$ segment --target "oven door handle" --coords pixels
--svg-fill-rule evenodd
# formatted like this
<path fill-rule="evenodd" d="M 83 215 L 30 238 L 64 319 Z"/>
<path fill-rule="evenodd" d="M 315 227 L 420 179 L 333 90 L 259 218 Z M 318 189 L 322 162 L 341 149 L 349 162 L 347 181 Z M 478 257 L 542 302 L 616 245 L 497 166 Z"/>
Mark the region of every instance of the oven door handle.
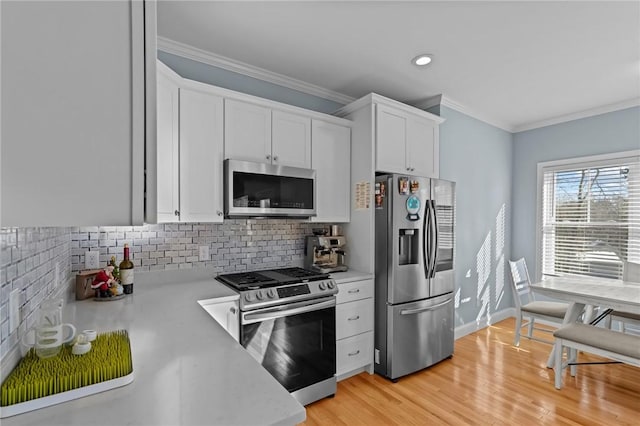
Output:
<path fill-rule="evenodd" d="M 334 307 L 336 303 L 335 297 L 333 297 L 320 301 L 316 300 L 294 303 L 279 307 L 261 310 L 258 312 L 253 312 L 245 313 L 242 317 L 242 324 L 246 324 L 270 320 L 303 313 Z"/>

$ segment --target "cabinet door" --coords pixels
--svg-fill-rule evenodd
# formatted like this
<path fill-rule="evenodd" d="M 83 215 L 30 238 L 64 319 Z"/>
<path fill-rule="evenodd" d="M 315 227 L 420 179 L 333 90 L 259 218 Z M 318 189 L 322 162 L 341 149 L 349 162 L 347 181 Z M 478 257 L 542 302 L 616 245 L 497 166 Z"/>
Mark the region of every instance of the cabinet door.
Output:
<path fill-rule="evenodd" d="M 376 105 L 376 171 L 400 173 L 407 173 L 410 171 L 406 165 L 406 156 L 407 118 L 403 113 L 382 105 Z"/>
<path fill-rule="evenodd" d="M 224 158 L 271 163 L 271 110 L 265 107 L 230 99 L 225 99 L 224 130 Z"/>
<path fill-rule="evenodd" d="M 145 68 L 145 51 L 157 38 L 151 26 L 145 27 L 145 17 L 155 11 L 155 5 L 138 1 L 98 2 L 2 2 L 2 105 L 1 226 L 142 225 L 144 213 L 145 87 L 148 74 L 155 81 L 155 67 L 151 60 Z M 155 101 L 147 110 L 155 125 Z M 155 58 L 155 48 L 149 51 Z M 146 141 L 155 145 L 155 139 Z"/>
<path fill-rule="evenodd" d="M 374 294 L 374 280 L 371 279 L 367 280 L 354 281 L 346 283 L 339 283 L 338 286 L 339 290 L 336 302 L 340 304 L 362 299 L 373 298 Z"/>
<path fill-rule="evenodd" d="M 239 318 L 238 301 L 230 301 L 226 302 L 214 303 L 202 305 L 205 310 L 237 341 L 239 340 Z"/>
<path fill-rule="evenodd" d="M 439 156 L 437 132 L 438 132 L 438 124 L 428 119 L 420 117 L 409 117 L 407 124 L 407 139 L 406 162 L 412 174 L 420 176 L 435 178 L 439 178 Z"/>
<path fill-rule="evenodd" d="M 311 118 L 275 110 L 272 110 L 272 164 L 279 165 L 306 168 L 311 168 Z"/>
<path fill-rule="evenodd" d="M 338 381 L 346 377 L 339 377 L 353 370 L 366 366 L 373 362 L 373 331 L 369 331 L 355 336 L 336 341 L 336 365 Z"/>
<path fill-rule="evenodd" d="M 175 222 L 180 220 L 175 213 L 179 208 L 179 136 L 178 132 L 179 100 L 179 92 L 177 84 L 167 77 L 159 73 L 157 85 L 157 212 L 157 222 Z"/>
<path fill-rule="evenodd" d="M 338 340 L 368 331 L 372 331 L 374 326 L 373 311 L 373 299 L 365 299 L 336 305 L 336 339 Z"/>
<path fill-rule="evenodd" d="M 349 222 L 350 216 L 350 128 L 316 120 L 312 122 L 312 168 L 316 170 L 316 206 L 317 216 L 310 219 L 314 222 Z"/>
<path fill-rule="evenodd" d="M 223 166 L 223 99 L 218 96 L 195 90 L 180 88 L 180 97 L 180 221 L 187 222 L 223 222 L 222 207 L 223 197 L 222 192 Z"/>

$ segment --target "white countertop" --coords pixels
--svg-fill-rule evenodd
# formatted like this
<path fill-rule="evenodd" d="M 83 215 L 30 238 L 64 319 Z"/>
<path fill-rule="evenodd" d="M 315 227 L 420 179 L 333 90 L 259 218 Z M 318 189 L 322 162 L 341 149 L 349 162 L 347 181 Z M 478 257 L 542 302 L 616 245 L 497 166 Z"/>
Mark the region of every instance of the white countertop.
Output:
<path fill-rule="evenodd" d="M 69 303 L 65 308 L 64 317 L 79 329 L 95 329 L 99 332 L 124 328 L 128 329 L 131 342 L 135 380 L 127 386 L 1 420 L 3 426 L 24 425 L 213 425 L 297 424 L 306 418 L 305 409 L 264 369 L 198 304 L 196 300 L 220 297 L 228 301 L 238 297 L 236 293 L 213 279 L 214 274 L 204 270 L 137 273 L 133 294 L 117 301 L 101 302 L 90 300 Z"/>
<path fill-rule="evenodd" d="M 347 270 L 349 271 L 331 273 L 330 276 L 335 280 L 337 284 L 343 284 L 349 282 L 371 279 L 374 279 L 374 275 L 370 273 L 367 273 L 354 270 Z"/>

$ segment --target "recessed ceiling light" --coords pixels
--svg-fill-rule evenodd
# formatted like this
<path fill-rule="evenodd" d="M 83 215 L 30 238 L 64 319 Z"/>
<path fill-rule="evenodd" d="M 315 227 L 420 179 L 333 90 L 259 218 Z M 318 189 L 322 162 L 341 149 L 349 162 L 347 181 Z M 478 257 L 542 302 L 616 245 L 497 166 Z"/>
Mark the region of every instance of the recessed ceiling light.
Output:
<path fill-rule="evenodd" d="M 424 66 L 429 64 L 432 60 L 432 55 L 428 54 L 421 54 L 412 59 L 412 63 L 418 66 Z"/>

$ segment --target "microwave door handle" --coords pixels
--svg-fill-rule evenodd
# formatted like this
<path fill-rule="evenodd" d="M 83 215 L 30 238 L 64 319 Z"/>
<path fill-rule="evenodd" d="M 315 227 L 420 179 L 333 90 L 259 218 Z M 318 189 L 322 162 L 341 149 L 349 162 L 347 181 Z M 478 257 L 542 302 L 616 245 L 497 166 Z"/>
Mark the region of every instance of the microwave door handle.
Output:
<path fill-rule="evenodd" d="M 325 300 L 321 302 L 311 301 L 293 304 L 291 304 L 296 306 L 290 309 L 290 305 L 273 309 L 261 310 L 258 312 L 248 313 L 243 316 L 243 324 L 247 324 L 257 322 L 270 320 L 298 314 L 310 312 L 332 307 L 336 305 L 335 297 L 329 300 Z"/>

